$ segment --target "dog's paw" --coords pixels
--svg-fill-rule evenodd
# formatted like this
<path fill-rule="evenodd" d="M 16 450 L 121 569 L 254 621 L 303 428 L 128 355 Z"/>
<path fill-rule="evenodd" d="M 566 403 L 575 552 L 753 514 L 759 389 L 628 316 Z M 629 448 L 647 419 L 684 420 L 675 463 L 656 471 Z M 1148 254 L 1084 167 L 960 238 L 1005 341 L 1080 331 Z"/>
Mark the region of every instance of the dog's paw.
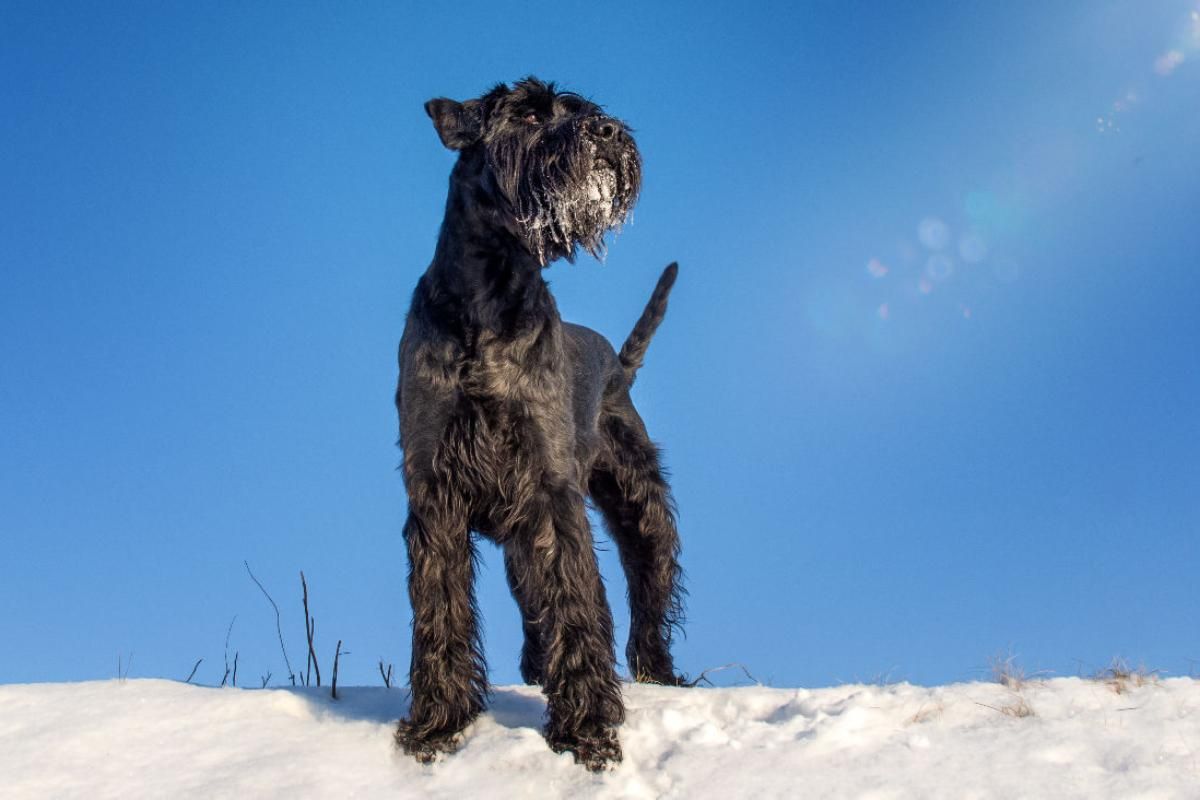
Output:
<path fill-rule="evenodd" d="M 452 754 L 461 746 L 463 737 L 460 732 L 431 732 L 402 719 L 395 733 L 396 744 L 407 754 L 414 757 L 419 763 L 426 764 L 435 762 L 441 754 Z"/>
<path fill-rule="evenodd" d="M 622 760 L 622 752 L 615 728 L 607 726 L 600 726 L 587 731 L 571 734 L 563 734 L 552 738 L 548 737 L 548 743 L 555 753 L 571 752 L 576 763 L 581 765 L 591 772 L 597 772 L 615 768 Z"/>

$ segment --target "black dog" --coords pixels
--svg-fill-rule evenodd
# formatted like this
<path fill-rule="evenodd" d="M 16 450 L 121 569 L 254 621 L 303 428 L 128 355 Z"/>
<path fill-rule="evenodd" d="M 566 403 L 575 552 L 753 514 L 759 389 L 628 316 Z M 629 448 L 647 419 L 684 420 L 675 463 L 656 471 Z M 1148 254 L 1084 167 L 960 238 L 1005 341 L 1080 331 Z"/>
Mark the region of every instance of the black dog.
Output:
<path fill-rule="evenodd" d="M 438 98 L 425 104 L 443 145 L 458 152 L 434 259 L 415 289 L 399 353 L 400 375 L 397 395 L 409 512 L 404 531 L 409 560 L 409 593 L 414 614 L 410 712 L 397 731 L 399 745 L 423 762 L 456 748 L 462 731 L 483 709 L 488 688 L 473 589 L 474 531 L 503 546 L 507 579 L 523 615 L 525 640 L 520 665 L 525 682 L 542 684 L 548 702 L 547 741 L 593 770 L 622 758 L 615 728 L 625 717 L 614 659 L 612 621 L 595 555 L 584 503 L 589 494 L 607 522 L 626 573 L 632 620 L 627 663 L 636 680 L 678 685 L 670 651 L 673 631 L 681 621 L 679 545 L 668 484 L 628 391 L 661 318 L 678 268 L 669 265 L 619 356 L 600 333 L 562 321 L 540 270 L 562 256 L 572 261 L 578 245 L 597 257 L 604 250 L 604 234 L 622 222 L 638 197 L 641 161 L 628 127 L 583 98 L 530 78 L 463 103 Z"/>

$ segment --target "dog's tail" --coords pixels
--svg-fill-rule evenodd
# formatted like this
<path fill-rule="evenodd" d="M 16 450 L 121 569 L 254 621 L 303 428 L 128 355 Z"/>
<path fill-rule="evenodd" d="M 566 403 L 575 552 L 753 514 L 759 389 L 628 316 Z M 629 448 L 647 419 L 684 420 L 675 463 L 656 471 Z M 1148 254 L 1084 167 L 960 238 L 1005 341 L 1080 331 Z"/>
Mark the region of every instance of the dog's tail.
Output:
<path fill-rule="evenodd" d="M 665 315 L 667 308 L 667 299 L 678 273 L 678 264 L 673 262 L 663 272 L 640 318 L 629 336 L 622 346 L 618 358 L 631 385 L 638 370 L 641 366 L 650 341 Z"/>

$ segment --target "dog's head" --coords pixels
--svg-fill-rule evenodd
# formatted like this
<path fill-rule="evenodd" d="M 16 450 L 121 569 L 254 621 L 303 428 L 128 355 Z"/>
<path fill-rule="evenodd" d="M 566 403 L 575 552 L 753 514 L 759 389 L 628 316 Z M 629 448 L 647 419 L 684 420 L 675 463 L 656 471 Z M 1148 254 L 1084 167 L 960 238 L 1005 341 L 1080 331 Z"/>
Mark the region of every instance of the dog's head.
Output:
<path fill-rule="evenodd" d="M 529 77 L 509 86 L 501 84 L 480 98 L 461 103 L 440 97 L 424 104 L 444 146 L 460 152 L 460 160 L 472 167 L 468 174 L 478 175 L 478 186 L 501 213 L 503 223 L 544 266 L 560 256 L 572 261 L 577 245 L 599 259 L 605 250 L 604 234 L 622 225 L 636 201 L 641 181 L 641 159 L 629 128 L 621 121 L 605 114 L 602 108 L 577 94 L 557 91 L 554 85 Z"/>

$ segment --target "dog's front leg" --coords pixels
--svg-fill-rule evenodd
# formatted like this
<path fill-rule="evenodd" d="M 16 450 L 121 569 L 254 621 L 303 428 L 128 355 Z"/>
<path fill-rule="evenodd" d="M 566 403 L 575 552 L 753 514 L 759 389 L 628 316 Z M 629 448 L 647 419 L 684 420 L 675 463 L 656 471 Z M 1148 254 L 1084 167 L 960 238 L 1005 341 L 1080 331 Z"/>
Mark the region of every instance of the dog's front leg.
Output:
<path fill-rule="evenodd" d="M 615 727 L 623 721 L 624 711 L 615 665 L 612 619 L 598 567 L 582 495 L 567 485 L 543 492 L 533 502 L 526 522 L 508 544 L 511 569 L 537 614 L 541 646 L 543 688 L 549 705 L 545 734 L 550 747 L 557 752 L 571 751 L 578 762 L 595 771 L 622 760 Z"/>
<path fill-rule="evenodd" d="M 460 742 L 462 730 L 483 710 L 487 689 L 486 669 L 479 633 L 473 587 L 474 550 L 462 505 L 410 485 L 410 510 L 404 531 L 409 561 L 409 594 L 413 612 L 413 637 L 410 673 L 411 703 L 408 718 L 401 720 L 395 737 L 404 750 L 424 763 L 434 760 L 439 752 L 453 752 Z"/>

